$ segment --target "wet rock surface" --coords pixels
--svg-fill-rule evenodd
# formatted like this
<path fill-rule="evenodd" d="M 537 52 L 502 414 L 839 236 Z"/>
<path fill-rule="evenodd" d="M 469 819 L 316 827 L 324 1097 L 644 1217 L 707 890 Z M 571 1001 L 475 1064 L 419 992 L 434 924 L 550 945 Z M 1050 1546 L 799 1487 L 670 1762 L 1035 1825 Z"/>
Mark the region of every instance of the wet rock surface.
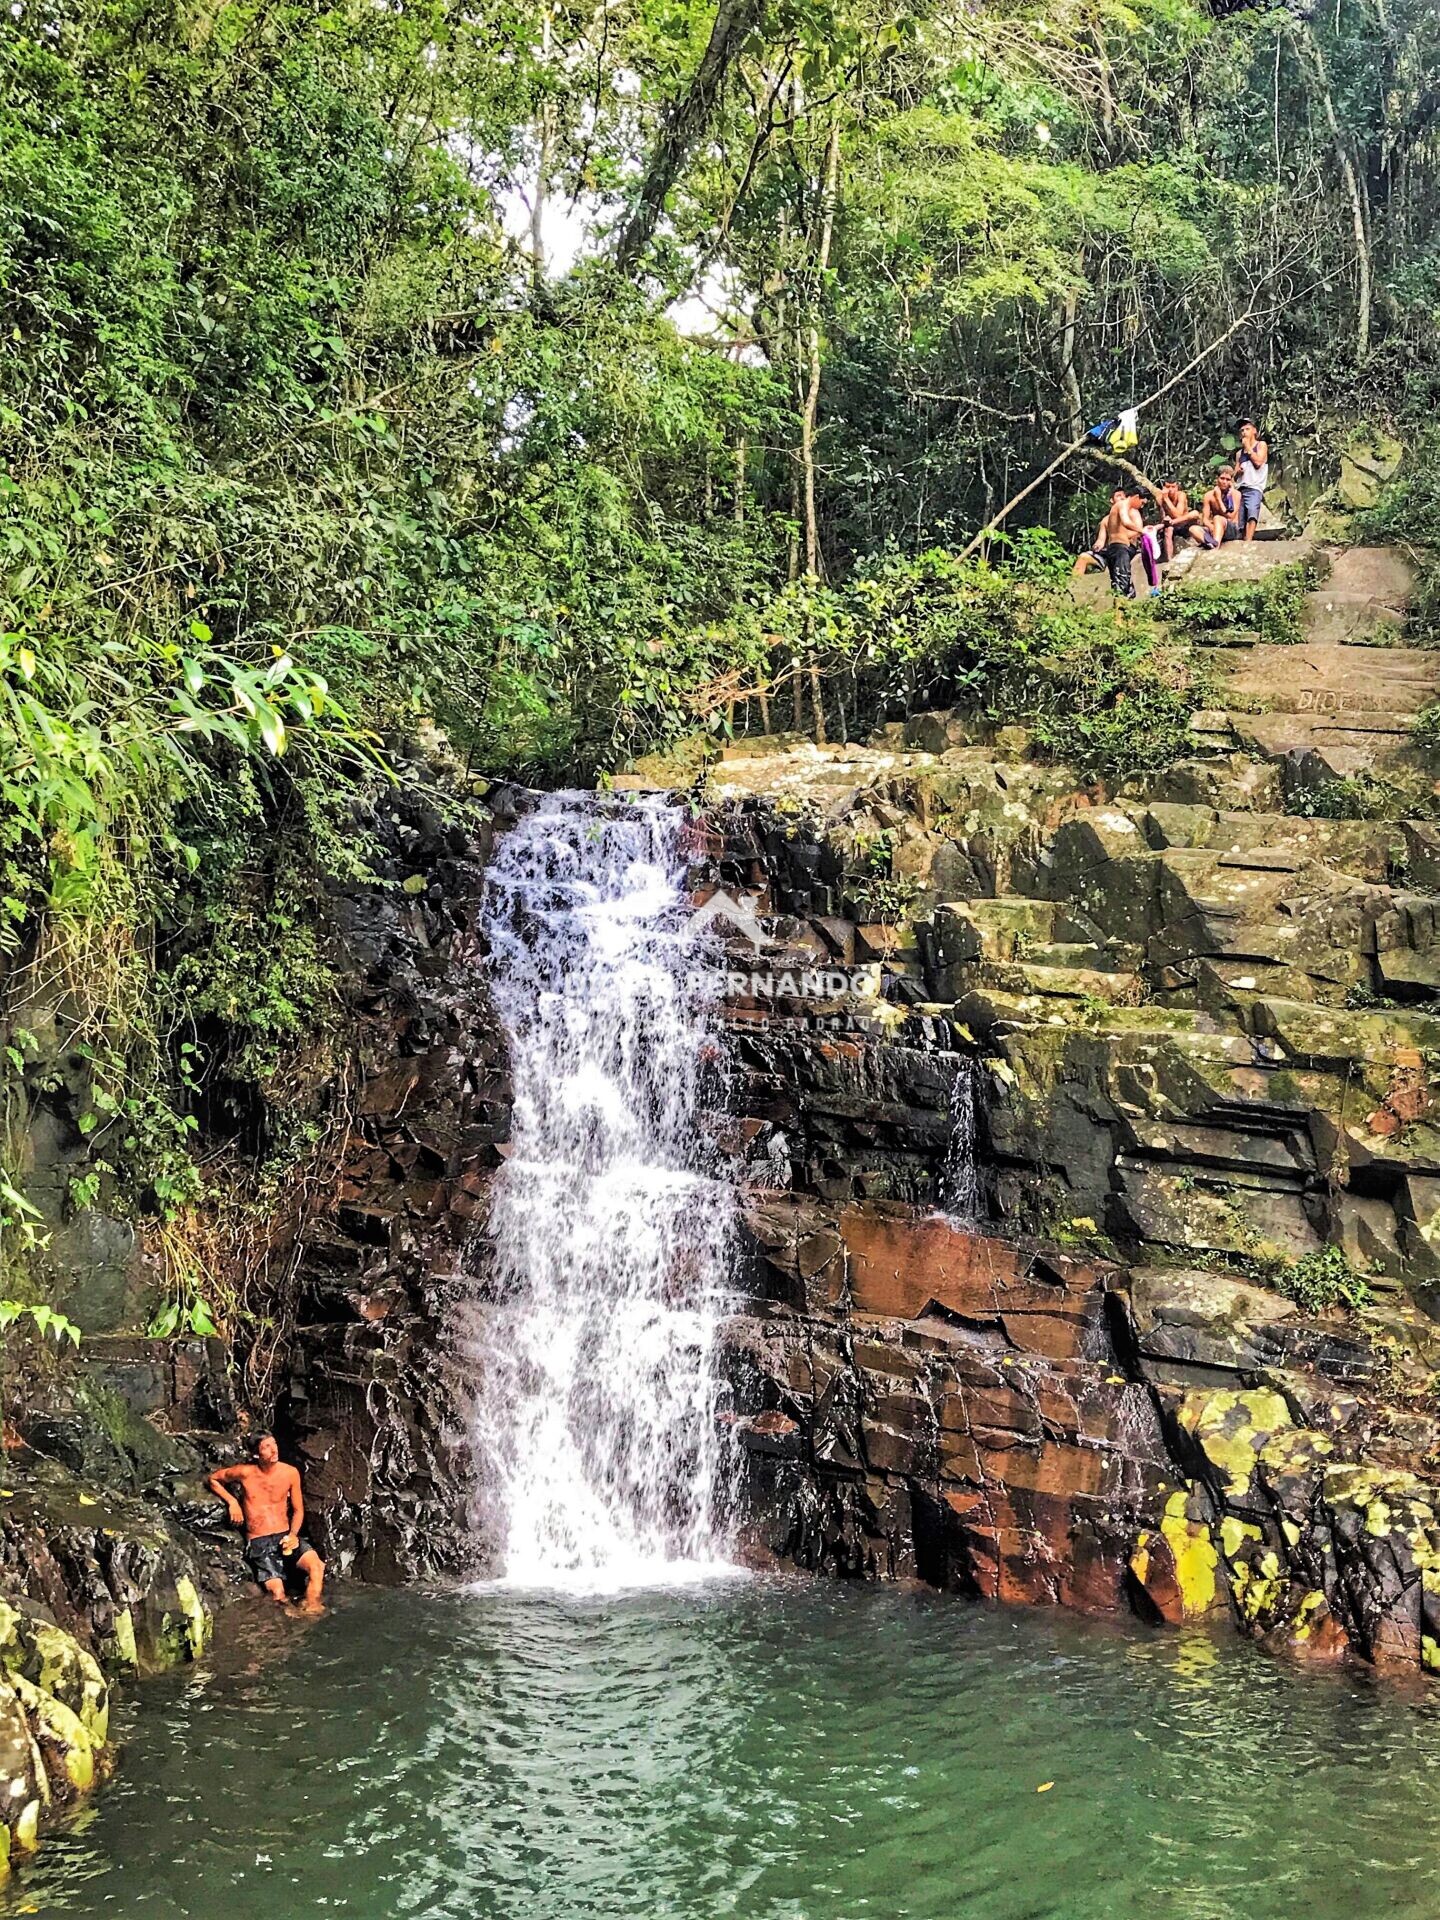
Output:
<path fill-rule="evenodd" d="M 296 1272 L 297 1322 L 284 1361 L 278 1426 L 302 1470 L 313 1537 L 335 1572 L 392 1581 L 474 1572 L 485 1551 L 470 1525 L 472 1467 L 467 1440 L 467 1378 L 476 1362 L 471 1320 L 484 1248 L 480 1232 L 488 1174 L 498 1165 L 510 1130 L 506 1065 L 481 974 L 476 922 L 491 835 L 470 836 L 438 819 L 396 807 L 394 862 L 425 882 L 418 891 L 359 889 L 336 907 L 351 964 L 357 1094 L 326 1199 L 301 1241 Z M 490 802 L 502 831 L 528 799 L 500 790 Z"/>
<path fill-rule="evenodd" d="M 45 1823 L 102 1780 L 114 1757 L 107 1732 L 111 1684 L 170 1669 L 198 1658 L 210 1639 L 217 1610 L 241 1589 L 239 1537 L 219 1525 L 216 1505 L 202 1478 L 218 1460 L 233 1457 L 228 1359 L 220 1340 L 175 1342 L 99 1336 L 66 1360 L 12 1358 L 6 1385 L 10 1407 L 0 1477 L 0 1829 L 0 1860 L 33 1847 Z"/>
<path fill-rule="evenodd" d="M 109 1689 L 100 1667 L 90 1652 L 29 1602 L 0 1601 L 0 1807 L 0 1873 L 13 1857 L 34 1847 L 43 1822 L 91 1790 L 108 1770 L 113 1754 L 109 1739 Z"/>
<path fill-rule="evenodd" d="M 1210 1274 L 1126 1270 L 971 1234 L 945 1219 L 891 1204 L 842 1209 L 793 1196 L 751 1204 L 746 1308 L 729 1330 L 735 1436 L 744 1464 L 745 1536 L 750 1553 L 862 1578 L 911 1579 L 989 1599 L 1185 1621 L 1220 1615 L 1277 1648 L 1418 1670 L 1440 1665 L 1440 1480 L 1387 1461 L 1396 1413 L 1377 1384 L 1371 1343 L 1253 1287 Z M 1423 1419 L 1403 1436 L 1408 1456 L 1435 1473 L 1435 1423 Z"/>
<path fill-rule="evenodd" d="M 203 1482 L 214 1466 L 237 1457 L 229 1353 L 220 1339 L 175 1341 L 116 1335 L 91 1339 L 75 1355 L 11 1369 L 5 1455 L 0 1465 L 0 1584 L 7 1596 L 40 1605 L 115 1675 L 158 1671 L 195 1657 L 205 1643 L 214 1611 L 240 1587 L 241 1546 Z"/>
<path fill-rule="evenodd" d="M 703 884 L 746 897 L 768 934 L 762 955 L 732 942 L 731 965 L 773 976 L 728 1001 L 736 1064 L 732 1134 L 748 1186 L 749 1259 L 730 1351 L 750 1550 L 858 1576 L 919 1579 L 985 1596 L 1179 1620 L 1216 1615 L 1279 1647 L 1419 1670 L 1436 1663 L 1437 1366 L 1433 1059 L 1440 1053 L 1430 821 L 1326 817 L 1316 785 L 1363 770 L 1417 792 L 1430 777 L 1401 727 L 1336 752 L 1317 738 L 1330 709 L 1287 698 L 1271 711 L 1267 742 L 1226 712 L 1195 716 L 1195 758 L 1111 793 L 1031 760 L 973 716 L 939 713 L 884 730 L 869 747 L 746 742 L 712 770 Z M 989 1226 L 943 1217 L 951 1096 L 968 1059 L 980 1062 L 978 1140 Z M 1435 680 L 1417 656 L 1345 647 L 1343 660 L 1285 648 L 1292 686 L 1317 672 L 1364 677 L 1403 715 Z M 1353 1310 L 1282 1288 L 1319 1260 L 1363 1283 Z M 1392 603 L 1403 587 L 1361 554 L 1334 590 Z M 1236 648 L 1236 696 L 1270 665 Z M 851 968 L 849 990 L 830 993 L 819 972 Z"/>

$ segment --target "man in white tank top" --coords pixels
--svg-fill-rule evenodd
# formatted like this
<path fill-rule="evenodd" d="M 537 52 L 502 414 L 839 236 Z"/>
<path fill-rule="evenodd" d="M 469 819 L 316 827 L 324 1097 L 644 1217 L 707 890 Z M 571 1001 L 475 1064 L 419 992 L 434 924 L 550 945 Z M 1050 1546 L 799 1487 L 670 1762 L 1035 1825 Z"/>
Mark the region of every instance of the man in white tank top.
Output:
<path fill-rule="evenodd" d="M 1242 422 L 1240 432 L 1240 447 L 1236 462 L 1240 502 L 1239 522 L 1243 538 L 1248 541 L 1255 539 L 1269 477 L 1269 444 L 1260 437 L 1255 423 L 1248 419 Z"/>

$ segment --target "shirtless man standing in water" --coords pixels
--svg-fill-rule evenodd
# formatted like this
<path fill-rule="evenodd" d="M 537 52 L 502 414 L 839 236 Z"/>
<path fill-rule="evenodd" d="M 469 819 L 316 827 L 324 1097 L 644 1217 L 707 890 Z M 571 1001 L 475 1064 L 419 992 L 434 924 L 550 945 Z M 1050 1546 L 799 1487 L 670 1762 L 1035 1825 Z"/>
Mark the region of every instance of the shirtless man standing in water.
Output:
<path fill-rule="evenodd" d="M 304 1573 L 307 1585 L 302 1605 L 306 1611 L 319 1611 L 324 1578 L 324 1563 L 303 1533 L 304 1507 L 300 1476 L 295 1468 L 280 1462 L 277 1441 L 266 1433 L 256 1443 L 257 1464 L 221 1468 L 209 1476 L 206 1486 L 225 1503 L 231 1523 L 244 1527 L 247 1536 L 245 1558 L 263 1591 L 278 1603 L 286 1600 L 285 1576 L 292 1567 Z"/>

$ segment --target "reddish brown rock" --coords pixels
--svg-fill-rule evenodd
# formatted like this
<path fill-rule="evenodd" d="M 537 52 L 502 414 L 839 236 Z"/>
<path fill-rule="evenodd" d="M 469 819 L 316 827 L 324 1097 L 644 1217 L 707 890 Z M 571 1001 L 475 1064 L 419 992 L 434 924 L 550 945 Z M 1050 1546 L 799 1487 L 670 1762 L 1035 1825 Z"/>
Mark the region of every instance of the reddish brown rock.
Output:
<path fill-rule="evenodd" d="M 962 1316 L 984 1317 L 995 1314 L 997 1288 L 1020 1282 L 1024 1270 L 1021 1255 L 1000 1241 L 956 1233 L 948 1219 L 850 1208 L 843 1214 L 840 1225 L 849 1256 L 851 1294 L 856 1312 L 901 1319 L 916 1319 L 929 1309 L 940 1308 Z"/>

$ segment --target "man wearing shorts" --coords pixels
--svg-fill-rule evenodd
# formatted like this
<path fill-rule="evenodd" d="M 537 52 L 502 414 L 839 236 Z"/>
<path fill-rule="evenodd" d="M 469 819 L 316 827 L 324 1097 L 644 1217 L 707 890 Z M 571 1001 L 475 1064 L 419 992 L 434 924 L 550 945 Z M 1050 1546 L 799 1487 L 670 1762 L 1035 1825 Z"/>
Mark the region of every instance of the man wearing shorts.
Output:
<path fill-rule="evenodd" d="M 1143 516 L 1137 501 L 1132 500 L 1129 490 L 1124 487 L 1113 490 L 1109 511 L 1097 534 L 1097 550 L 1102 553 L 1113 591 L 1124 597 L 1134 597 L 1132 573 L 1134 554 L 1143 533 Z"/>
<path fill-rule="evenodd" d="M 1189 536 L 1202 517 L 1191 508 L 1188 496 L 1177 480 L 1169 479 L 1162 484 L 1157 500 L 1161 516 L 1160 531 L 1163 542 L 1165 561 L 1174 561 L 1176 536 Z"/>
<path fill-rule="evenodd" d="M 1200 525 L 1191 530 L 1191 540 L 1198 546 L 1212 549 L 1240 536 L 1239 518 L 1240 502 L 1233 467 L 1225 466 L 1220 469 L 1216 485 L 1204 495 Z"/>
<path fill-rule="evenodd" d="M 1237 478 L 1240 498 L 1239 525 L 1242 537 L 1248 541 L 1254 539 L 1260 520 L 1269 473 L 1269 444 L 1260 437 L 1255 423 L 1248 419 L 1241 423 L 1240 447 L 1237 459 Z"/>
<path fill-rule="evenodd" d="M 1078 555 L 1072 567 L 1072 577 L 1083 577 L 1092 569 L 1104 571 L 1105 567 L 1105 558 L 1103 547 L 1105 522 L 1103 518 L 1097 529 L 1094 541 L 1090 548 Z"/>
<path fill-rule="evenodd" d="M 230 1521 L 246 1531 L 245 1558 L 258 1584 L 269 1597 L 282 1604 L 287 1599 L 286 1578 L 293 1571 L 305 1576 L 304 1611 L 319 1612 L 325 1571 L 323 1561 L 303 1533 L 304 1507 L 300 1476 L 296 1468 L 280 1462 L 277 1442 L 267 1433 L 256 1442 L 256 1463 L 220 1468 L 207 1479 L 208 1489 L 224 1502 Z"/>

